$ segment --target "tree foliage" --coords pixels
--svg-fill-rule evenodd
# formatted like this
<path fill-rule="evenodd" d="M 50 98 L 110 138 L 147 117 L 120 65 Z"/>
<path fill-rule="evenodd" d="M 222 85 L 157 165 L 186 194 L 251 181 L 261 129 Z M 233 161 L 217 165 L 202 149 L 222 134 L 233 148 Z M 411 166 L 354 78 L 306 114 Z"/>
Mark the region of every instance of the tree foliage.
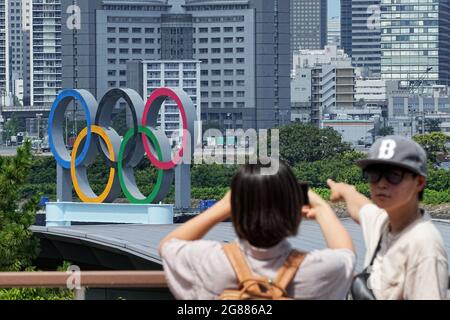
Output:
<path fill-rule="evenodd" d="M 437 160 L 437 156 L 440 154 L 446 153 L 447 149 L 446 144 L 450 142 L 450 137 L 441 132 L 431 132 L 433 133 L 416 135 L 412 138 L 423 147 L 427 155 L 428 160 L 434 164 Z"/>
<path fill-rule="evenodd" d="M 378 135 L 383 136 L 393 135 L 394 133 L 394 128 L 390 126 L 386 126 L 386 127 L 381 128 L 378 133 Z"/>
<path fill-rule="evenodd" d="M 320 129 L 312 125 L 296 123 L 278 127 L 280 134 L 280 151 L 281 157 L 285 160 L 292 166 L 300 162 L 310 162 L 322 160 L 338 155 L 350 150 L 350 146 L 342 141 L 342 136 L 337 132 L 330 128 Z"/>
<path fill-rule="evenodd" d="M 0 271 L 15 271 L 22 270 L 30 265 L 37 252 L 37 242 L 33 237 L 29 227 L 34 223 L 39 201 L 39 194 L 24 200 L 20 191 L 23 187 L 29 175 L 32 164 L 31 145 L 27 141 L 22 147 L 18 148 L 16 157 L 4 157 L 0 158 Z"/>

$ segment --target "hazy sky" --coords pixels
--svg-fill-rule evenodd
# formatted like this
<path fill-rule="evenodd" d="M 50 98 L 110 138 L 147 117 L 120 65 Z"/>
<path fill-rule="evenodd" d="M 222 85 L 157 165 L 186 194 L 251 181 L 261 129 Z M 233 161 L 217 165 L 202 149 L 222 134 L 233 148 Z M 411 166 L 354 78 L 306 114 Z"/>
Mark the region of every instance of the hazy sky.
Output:
<path fill-rule="evenodd" d="M 340 0 L 328 0 L 329 5 L 328 14 L 329 17 L 339 16 L 340 14 Z"/>

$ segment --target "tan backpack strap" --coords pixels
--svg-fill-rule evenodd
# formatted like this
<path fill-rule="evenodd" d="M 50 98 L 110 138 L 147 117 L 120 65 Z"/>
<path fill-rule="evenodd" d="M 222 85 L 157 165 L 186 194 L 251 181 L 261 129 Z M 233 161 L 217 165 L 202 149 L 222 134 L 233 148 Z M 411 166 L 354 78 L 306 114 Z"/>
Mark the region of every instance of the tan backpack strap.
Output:
<path fill-rule="evenodd" d="M 292 250 L 290 254 L 278 272 L 274 282 L 276 283 L 279 288 L 285 290 L 296 274 L 298 269 L 306 257 L 307 253 L 301 252 L 296 250 Z"/>
<path fill-rule="evenodd" d="M 250 268 L 247 263 L 244 255 L 239 247 L 238 243 L 230 243 L 223 246 L 224 251 L 234 270 L 238 279 L 238 282 L 241 283 L 251 278 L 252 278 L 252 273 Z"/>

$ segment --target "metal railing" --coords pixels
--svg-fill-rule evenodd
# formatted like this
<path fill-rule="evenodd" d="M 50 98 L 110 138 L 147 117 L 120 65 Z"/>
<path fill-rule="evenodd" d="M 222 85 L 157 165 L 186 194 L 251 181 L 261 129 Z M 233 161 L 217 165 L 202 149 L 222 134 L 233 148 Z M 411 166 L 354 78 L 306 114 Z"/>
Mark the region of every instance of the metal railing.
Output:
<path fill-rule="evenodd" d="M 75 300 L 85 300 L 85 288 L 166 288 L 167 284 L 163 271 L 84 271 L 80 272 L 0 272 L 0 288 L 58 288 L 73 289 L 75 293 Z"/>
<path fill-rule="evenodd" d="M 69 284 L 73 284 L 73 280 L 75 280 L 75 300 L 85 300 L 85 288 L 167 288 L 167 282 L 163 271 L 84 271 L 79 273 L 61 272 L 0 272 L 0 288 L 69 288 Z M 448 288 L 450 291 L 450 278 L 449 276 Z M 79 278 L 73 279 L 74 276 Z"/>

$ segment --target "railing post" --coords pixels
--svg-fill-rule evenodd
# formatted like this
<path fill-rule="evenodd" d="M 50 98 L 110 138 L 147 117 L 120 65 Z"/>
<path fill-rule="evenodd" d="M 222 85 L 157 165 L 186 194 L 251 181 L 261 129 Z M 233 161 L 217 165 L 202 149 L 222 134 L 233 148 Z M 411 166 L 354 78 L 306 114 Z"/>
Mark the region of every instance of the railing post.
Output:
<path fill-rule="evenodd" d="M 85 287 L 81 287 L 78 289 L 74 289 L 75 296 L 75 300 L 85 300 L 85 293 L 86 289 Z"/>

